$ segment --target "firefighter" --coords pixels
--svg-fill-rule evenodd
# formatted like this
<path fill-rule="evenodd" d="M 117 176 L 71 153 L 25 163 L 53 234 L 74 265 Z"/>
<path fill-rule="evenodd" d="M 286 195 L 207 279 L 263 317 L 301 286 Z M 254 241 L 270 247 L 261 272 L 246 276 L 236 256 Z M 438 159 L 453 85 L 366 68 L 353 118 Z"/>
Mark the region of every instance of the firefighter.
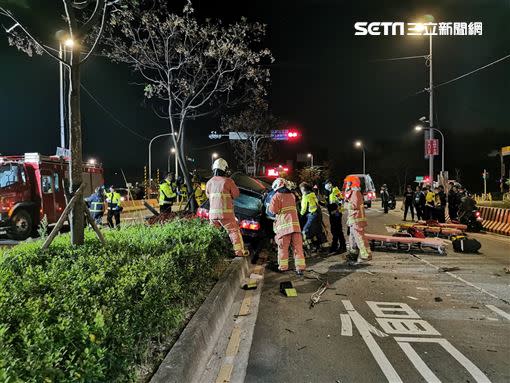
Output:
<path fill-rule="evenodd" d="M 195 175 L 192 180 L 193 185 L 194 195 L 197 205 L 197 207 L 200 207 L 207 199 L 207 197 L 204 190 L 202 189 L 202 185 L 197 175 Z"/>
<path fill-rule="evenodd" d="M 174 181 L 174 173 L 168 173 L 163 181 L 159 187 L 159 198 L 160 214 L 172 210 L 172 206 L 175 201 L 177 196 L 176 189 L 176 185 Z"/>
<path fill-rule="evenodd" d="M 307 218 L 302 230 L 304 241 L 308 244 L 315 239 L 315 243 L 317 250 L 321 250 L 322 247 L 327 246 L 325 236 L 322 229 L 322 215 L 316 194 L 313 191 L 311 186 L 308 183 L 304 182 L 300 184 L 300 189 L 302 194 L 300 214 Z"/>
<path fill-rule="evenodd" d="M 234 181 L 230 178 L 226 177 L 226 170 L 229 164 L 223 159 L 218 157 L 213 164 L 212 168 L 213 172 L 213 177 L 206 183 L 206 195 L 209 199 L 210 203 L 209 216 L 210 222 L 217 227 L 223 227 L 228 233 L 234 249 L 236 256 L 247 256 L 248 252 L 244 248 L 244 244 L 239 227 L 234 212 L 233 200 L 239 196 L 240 192 Z"/>
<path fill-rule="evenodd" d="M 367 221 L 365 215 L 363 195 L 360 190 L 360 181 L 358 177 L 354 176 L 349 176 L 345 179 L 346 189 L 345 197 L 347 202 L 346 205 L 348 211 L 347 224 L 349 227 L 349 234 L 350 254 L 349 258 L 352 262 L 355 258 L 357 262 L 361 262 L 371 260 L 372 258 L 368 241 L 365 236 L 365 228 L 367 225 Z M 355 251 L 359 249 L 359 254 Z"/>
<path fill-rule="evenodd" d="M 115 228 L 119 229 L 121 220 L 120 221 L 120 217 L 122 210 L 122 206 L 121 195 L 117 192 L 115 190 L 113 186 L 110 186 L 109 191 L 105 193 L 105 196 L 107 204 L 107 221 L 110 228 Z M 115 217 L 115 224 L 114 226 L 113 219 Z"/>
<path fill-rule="evenodd" d="M 346 243 L 342 226 L 342 217 L 344 198 L 343 194 L 337 186 L 333 186 L 332 182 L 328 181 L 325 185 L 325 189 L 329 192 L 329 202 L 328 207 L 330 223 L 330 228 L 332 236 L 332 241 L 330 249 L 330 254 L 336 254 L 346 252 Z"/>
<path fill-rule="evenodd" d="M 102 221 L 104 213 L 104 204 L 105 198 L 104 187 L 97 187 L 94 193 L 87 198 L 86 201 L 88 203 L 91 216 L 97 225 L 102 225 Z"/>
<path fill-rule="evenodd" d="M 306 266 L 303 249 L 303 243 L 295 199 L 294 195 L 288 187 L 286 181 L 282 178 L 278 178 L 272 183 L 272 188 L 275 192 L 269 204 L 269 211 L 277 216 L 274 223 L 275 241 L 278 247 L 278 270 L 287 272 L 289 259 L 289 247 L 292 246 L 293 251 L 296 274 L 301 275 Z"/>

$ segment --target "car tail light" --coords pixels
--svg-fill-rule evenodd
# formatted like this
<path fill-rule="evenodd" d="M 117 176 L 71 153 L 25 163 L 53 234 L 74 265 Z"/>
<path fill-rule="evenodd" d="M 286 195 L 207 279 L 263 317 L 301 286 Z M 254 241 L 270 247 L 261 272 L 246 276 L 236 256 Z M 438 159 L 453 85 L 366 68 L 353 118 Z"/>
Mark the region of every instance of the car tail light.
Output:
<path fill-rule="evenodd" d="M 479 218 L 481 214 L 480 211 L 475 211 L 475 217 Z"/>
<path fill-rule="evenodd" d="M 197 217 L 205 219 L 209 219 L 209 211 L 207 209 L 203 208 L 198 208 L 197 211 L 196 215 Z"/>
<path fill-rule="evenodd" d="M 260 223 L 256 221 L 252 220 L 242 220 L 240 223 L 240 227 L 243 229 L 251 230 L 256 231 L 260 230 Z"/>

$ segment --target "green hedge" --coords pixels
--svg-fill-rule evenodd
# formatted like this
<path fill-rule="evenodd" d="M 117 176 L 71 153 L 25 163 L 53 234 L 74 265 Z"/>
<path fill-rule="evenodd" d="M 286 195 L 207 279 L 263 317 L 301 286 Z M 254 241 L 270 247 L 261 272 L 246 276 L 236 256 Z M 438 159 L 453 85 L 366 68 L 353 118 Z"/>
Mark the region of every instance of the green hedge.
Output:
<path fill-rule="evenodd" d="M 198 303 L 216 276 L 215 271 L 224 257 L 233 253 L 226 234 L 199 220 L 182 220 L 159 226 L 133 226 L 117 231 L 105 231 L 107 246 L 101 246 L 91 232 L 86 233 L 86 245 L 76 248 L 70 247 L 68 235 L 57 238 L 48 251 L 40 251 L 41 242 L 21 244 L 6 252 L 0 260 L 0 382 L 119 382 L 135 380 L 135 368 L 146 357 L 151 343 L 168 336 L 181 327 L 188 311 Z"/>

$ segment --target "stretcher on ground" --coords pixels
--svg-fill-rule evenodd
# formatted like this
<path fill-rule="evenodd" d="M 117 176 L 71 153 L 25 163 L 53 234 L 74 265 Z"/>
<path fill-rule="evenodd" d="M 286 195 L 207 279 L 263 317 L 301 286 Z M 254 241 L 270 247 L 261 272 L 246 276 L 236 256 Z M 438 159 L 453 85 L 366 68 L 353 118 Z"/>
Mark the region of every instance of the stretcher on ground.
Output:
<path fill-rule="evenodd" d="M 421 220 L 416 223 L 418 225 L 430 227 L 434 227 L 449 228 L 456 229 L 460 230 L 464 232 L 467 230 L 467 225 L 458 223 L 456 222 L 444 223 L 440 223 L 437 221 L 430 220 L 428 221 Z"/>
<path fill-rule="evenodd" d="M 394 225 L 386 225 L 388 232 L 395 233 L 410 232 L 410 228 L 421 232 L 427 237 L 438 237 L 450 239 L 450 237 L 455 236 L 463 235 L 464 231 L 458 228 L 435 226 L 430 226 L 418 224 L 398 224 Z"/>
<path fill-rule="evenodd" d="M 410 252 L 413 251 L 419 251 L 423 252 L 432 251 L 436 252 L 440 255 L 446 255 L 446 243 L 442 239 L 434 237 L 420 238 L 411 237 L 410 234 L 405 235 L 403 234 L 399 234 L 390 236 L 388 235 L 366 234 L 366 237 L 369 242 L 371 250 L 402 251 Z"/>

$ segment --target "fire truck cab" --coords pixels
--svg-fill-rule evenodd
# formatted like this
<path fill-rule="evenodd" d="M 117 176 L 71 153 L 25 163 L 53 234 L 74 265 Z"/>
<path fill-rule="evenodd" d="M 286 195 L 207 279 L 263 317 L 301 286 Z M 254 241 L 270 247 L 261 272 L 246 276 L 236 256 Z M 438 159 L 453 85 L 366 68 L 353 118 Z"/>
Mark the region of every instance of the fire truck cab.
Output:
<path fill-rule="evenodd" d="M 45 215 L 49 225 L 55 224 L 60 217 L 66 205 L 65 198 L 65 187 L 69 185 L 69 160 L 54 156 L 44 156 L 37 153 L 27 153 L 20 156 L 0 156 L 0 235 L 4 235 L 17 240 L 24 240 L 33 234 Z M 85 185 L 84 195 L 86 196 L 92 193 L 96 187 L 103 184 L 103 169 L 99 166 L 83 164 L 83 177 Z"/>

